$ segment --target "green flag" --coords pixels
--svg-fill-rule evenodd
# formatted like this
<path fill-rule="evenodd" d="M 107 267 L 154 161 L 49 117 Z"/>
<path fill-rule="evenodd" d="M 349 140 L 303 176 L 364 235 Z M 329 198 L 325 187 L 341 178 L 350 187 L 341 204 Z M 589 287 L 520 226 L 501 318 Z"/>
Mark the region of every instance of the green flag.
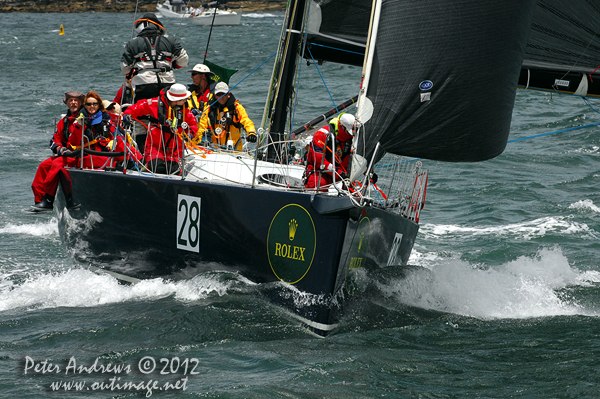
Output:
<path fill-rule="evenodd" d="M 229 85 L 229 80 L 232 75 L 238 71 L 235 69 L 231 69 L 222 67 L 210 62 L 205 60 L 204 64 L 208 66 L 213 73 L 216 75 L 211 78 L 216 82 L 222 81 Z"/>

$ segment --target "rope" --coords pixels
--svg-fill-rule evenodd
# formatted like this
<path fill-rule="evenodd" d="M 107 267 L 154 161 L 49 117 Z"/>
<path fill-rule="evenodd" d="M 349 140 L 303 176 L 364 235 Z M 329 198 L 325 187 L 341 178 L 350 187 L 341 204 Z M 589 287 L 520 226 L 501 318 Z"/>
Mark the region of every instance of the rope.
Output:
<path fill-rule="evenodd" d="M 583 98 L 583 99 L 586 104 L 592 110 L 597 113 L 600 113 L 600 110 L 596 109 L 593 105 L 592 103 L 588 98 L 584 97 Z"/>
<path fill-rule="evenodd" d="M 364 52 L 358 52 L 340 48 L 329 46 L 323 45 L 321 44 L 311 43 L 312 46 L 325 48 L 349 53 L 364 56 Z"/>
<path fill-rule="evenodd" d="M 332 102 L 334 107 L 336 108 L 336 112 L 340 113 L 339 112 L 337 109 L 337 106 L 334 101 L 330 91 L 328 88 L 327 84 L 325 82 L 322 74 L 311 52 L 309 47 L 307 47 L 307 49 L 316 68 L 328 93 Z"/>
<path fill-rule="evenodd" d="M 526 140 L 528 139 L 551 135 L 555 134 L 560 133 L 577 130 L 594 126 L 600 125 L 600 121 L 595 123 L 589 124 L 560 130 L 552 132 L 544 133 L 530 136 L 517 139 L 510 140 L 506 143 L 509 143 Z"/>

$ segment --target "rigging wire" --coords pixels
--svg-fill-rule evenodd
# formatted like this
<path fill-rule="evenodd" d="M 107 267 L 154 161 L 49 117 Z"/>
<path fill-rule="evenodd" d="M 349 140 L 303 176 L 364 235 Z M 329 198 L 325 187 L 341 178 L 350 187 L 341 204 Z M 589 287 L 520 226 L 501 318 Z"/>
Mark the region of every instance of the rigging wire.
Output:
<path fill-rule="evenodd" d="M 307 47 L 306 49 L 307 49 L 316 68 L 328 93 L 331 100 L 338 113 L 337 106 L 334 101 L 330 91 L 318 66 L 310 50 L 311 49 Z"/>
<path fill-rule="evenodd" d="M 178 24 L 177 25 L 177 29 L 174 35 L 174 37 L 177 37 L 179 30 L 183 24 L 183 20 L 187 11 L 185 10 L 189 10 L 189 8 L 191 0 L 188 0 L 187 4 L 183 3 L 185 4 L 185 8 L 183 14 L 182 14 Z"/>
<path fill-rule="evenodd" d="M 302 54 L 304 53 L 307 46 L 307 40 L 308 30 L 304 28 L 303 34 L 301 40 L 302 45 L 301 45 L 299 57 L 297 60 L 297 64 L 298 66 L 294 86 L 294 101 L 293 105 L 290 110 L 289 129 L 290 131 L 288 139 L 291 139 L 292 135 L 292 127 L 294 122 L 296 110 L 298 105 L 299 93 L 299 82 L 302 71 L 302 61 L 301 63 Z M 303 25 L 307 26 L 310 13 L 311 3 L 309 3 Z"/>
<path fill-rule="evenodd" d="M 213 18 L 211 22 L 211 26 L 209 32 L 207 43 L 204 55 L 203 63 L 207 62 L 206 61 L 208 51 L 213 29 L 214 24 L 217 12 L 218 2 L 217 0 L 217 3 L 214 8 L 213 11 Z"/>

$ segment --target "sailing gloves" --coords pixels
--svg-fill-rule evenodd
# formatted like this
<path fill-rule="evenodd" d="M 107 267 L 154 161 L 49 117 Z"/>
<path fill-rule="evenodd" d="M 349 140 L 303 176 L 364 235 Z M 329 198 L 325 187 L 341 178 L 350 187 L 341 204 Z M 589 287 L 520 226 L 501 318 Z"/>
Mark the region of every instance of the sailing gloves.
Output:
<path fill-rule="evenodd" d="M 65 153 L 68 152 L 68 149 L 64 147 L 57 143 L 53 143 L 51 146 L 51 150 L 56 154 L 59 156 L 64 156 Z"/>
<path fill-rule="evenodd" d="M 130 128 L 132 124 L 132 120 L 131 115 L 127 114 L 128 115 L 124 115 L 122 119 L 122 125 L 124 129 L 128 129 Z"/>
<path fill-rule="evenodd" d="M 247 135 L 247 141 L 251 143 L 253 143 L 257 142 L 257 136 L 255 132 L 249 132 Z"/>
<path fill-rule="evenodd" d="M 191 111 L 191 112 L 194 116 L 198 124 L 200 122 L 202 114 L 199 109 L 193 108 L 189 110 Z"/>

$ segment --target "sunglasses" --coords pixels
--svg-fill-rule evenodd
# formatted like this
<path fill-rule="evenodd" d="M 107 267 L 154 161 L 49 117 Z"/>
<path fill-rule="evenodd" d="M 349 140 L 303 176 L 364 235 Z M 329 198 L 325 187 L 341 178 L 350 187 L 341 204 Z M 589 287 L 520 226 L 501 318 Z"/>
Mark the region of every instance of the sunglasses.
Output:
<path fill-rule="evenodd" d="M 206 74 L 202 73 L 195 72 L 190 75 L 192 76 L 200 75 L 204 75 Z"/>
<path fill-rule="evenodd" d="M 87 106 L 97 106 L 100 104 L 96 102 L 94 103 L 93 103 L 88 102 L 84 104 Z"/>

